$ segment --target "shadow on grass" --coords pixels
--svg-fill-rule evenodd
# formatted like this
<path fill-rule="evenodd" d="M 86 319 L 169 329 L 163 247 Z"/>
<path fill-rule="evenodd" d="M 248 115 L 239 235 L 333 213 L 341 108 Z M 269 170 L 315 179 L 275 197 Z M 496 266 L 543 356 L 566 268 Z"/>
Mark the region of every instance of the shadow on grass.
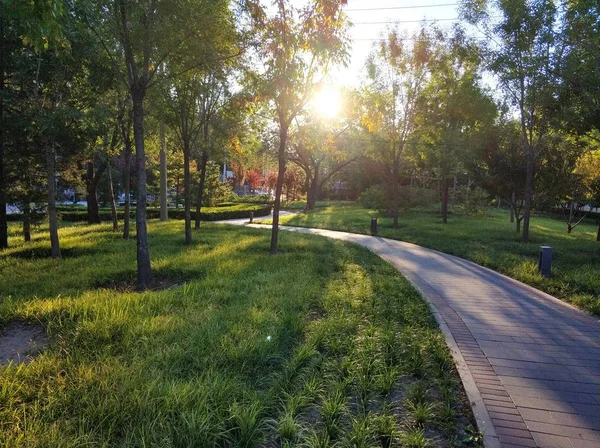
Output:
<path fill-rule="evenodd" d="M 51 258 L 52 256 L 50 247 L 23 247 L 21 250 L 12 252 L 8 256 L 20 259 L 26 259 L 30 260 L 37 259 Z M 73 258 L 93 255 L 98 253 L 97 249 L 93 247 L 75 247 L 71 248 L 61 248 L 61 258 Z"/>
<path fill-rule="evenodd" d="M 180 268 L 176 266 L 166 265 L 153 269 L 154 280 L 149 289 L 154 290 L 166 289 L 175 286 L 181 285 L 186 282 L 201 280 L 207 276 L 206 269 L 194 269 Z M 93 282 L 90 289 L 113 289 L 121 292 L 132 291 L 136 290 L 137 282 L 137 269 L 129 269 L 110 274 L 102 277 Z"/>

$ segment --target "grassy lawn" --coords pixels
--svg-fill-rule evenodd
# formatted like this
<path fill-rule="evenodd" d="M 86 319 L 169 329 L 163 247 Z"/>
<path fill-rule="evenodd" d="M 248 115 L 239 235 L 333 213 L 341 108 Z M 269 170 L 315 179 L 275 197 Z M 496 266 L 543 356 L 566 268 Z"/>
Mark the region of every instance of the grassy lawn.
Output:
<path fill-rule="evenodd" d="M 412 210 L 401 216 L 398 229 L 391 226 L 391 219 L 380 217 L 376 211 L 368 210 L 355 203 L 329 204 L 318 208 L 312 213 L 283 218 L 281 223 L 288 225 L 323 228 L 366 234 L 370 232 L 370 217 L 379 216 L 379 236 L 403 240 L 465 258 L 498 271 L 556 296 L 596 315 L 600 315 L 600 243 L 595 241 L 596 229 L 592 222 L 582 224 L 569 235 L 566 231 L 566 224 L 561 220 L 549 217 L 533 216 L 531 227 L 531 242 L 527 244 L 521 242 L 513 224 L 509 222 L 508 211 L 491 209 L 486 216 L 469 216 L 451 215 L 447 225 L 442 224 L 438 208 Z M 537 259 L 540 244 L 553 246 L 553 270 L 551 279 L 542 278 L 537 272 Z"/>
<path fill-rule="evenodd" d="M 58 262 L 48 258 L 48 235 L 41 229 L 26 247 L 17 238 L 18 227 L 11 226 L 11 248 L 0 256 L 0 329 L 10 322 L 38 322 L 49 333 L 49 347 L 27 364 L 0 366 L 0 446 L 47 447 L 104 446 L 139 447 L 366 446 L 439 447 L 477 445 L 479 436 L 472 429 L 471 413 L 444 340 L 421 297 L 391 266 L 362 248 L 322 238 L 285 233 L 280 234 L 282 254 L 268 256 L 269 232 L 206 223 L 190 248 L 183 245 L 182 222 L 149 222 L 152 262 L 160 289 L 141 293 L 131 290 L 135 277 L 135 240 L 125 241 L 109 231 L 109 225 L 76 225 L 60 228 L 64 258 Z"/>

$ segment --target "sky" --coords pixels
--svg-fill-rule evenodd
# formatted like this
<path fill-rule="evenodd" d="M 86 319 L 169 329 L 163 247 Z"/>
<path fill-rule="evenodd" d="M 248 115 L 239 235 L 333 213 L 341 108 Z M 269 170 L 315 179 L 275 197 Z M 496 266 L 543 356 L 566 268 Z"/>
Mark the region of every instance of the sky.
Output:
<path fill-rule="evenodd" d="M 338 83 L 342 86 L 356 86 L 360 84 L 360 77 L 370 50 L 383 32 L 395 22 L 400 30 L 405 30 L 409 33 L 417 29 L 423 19 L 432 24 L 437 20 L 437 25 L 444 28 L 450 27 L 457 22 L 458 14 L 458 0 L 348 0 L 344 10 L 353 25 L 350 29 L 350 36 L 352 40 L 350 55 L 350 65 L 346 68 L 340 68 L 332 73 L 333 81 Z"/>
<path fill-rule="evenodd" d="M 351 25 L 349 29 L 349 36 L 351 41 L 349 53 L 350 59 L 347 67 L 338 67 L 331 70 L 327 86 L 322 90 L 335 90 L 338 96 L 341 88 L 347 87 L 354 88 L 359 87 L 366 76 L 365 69 L 366 60 L 374 45 L 384 34 L 386 30 L 395 27 L 401 32 L 409 34 L 419 29 L 423 23 L 443 29 L 450 29 L 454 24 L 459 23 L 459 0 L 347 0 L 347 4 L 343 8 Z M 315 102 L 320 110 L 327 104 L 328 114 L 333 115 L 339 106 L 339 99 L 335 102 L 325 94 L 322 98 L 315 98 Z M 488 74 L 484 73 L 482 80 L 484 86 L 494 91 L 497 82 Z M 483 34 L 468 24 L 461 22 L 469 34 L 478 38 L 482 38 Z M 303 7 L 309 0 L 290 0 L 295 7 Z M 272 0 L 261 0 L 269 12 L 273 12 Z"/>

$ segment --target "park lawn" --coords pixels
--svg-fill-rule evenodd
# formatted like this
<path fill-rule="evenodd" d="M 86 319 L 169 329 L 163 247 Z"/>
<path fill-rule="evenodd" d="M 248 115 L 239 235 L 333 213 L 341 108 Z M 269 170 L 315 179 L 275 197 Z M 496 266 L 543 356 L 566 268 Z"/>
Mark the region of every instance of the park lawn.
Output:
<path fill-rule="evenodd" d="M 421 208 L 408 211 L 401 215 L 398 228 L 393 228 L 391 219 L 382 216 L 374 210 L 368 210 L 357 204 L 330 204 L 316 208 L 314 212 L 282 218 L 282 224 L 286 225 L 321 228 L 366 234 L 370 233 L 370 217 L 378 217 L 380 236 L 409 242 L 467 259 L 500 272 L 551 294 L 596 315 L 600 315 L 600 242 L 596 242 L 596 228 L 592 221 L 584 222 L 569 235 L 566 231 L 566 224 L 558 218 L 534 215 L 531 222 L 531 243 L 522 243 L 514 225 L 509 222 L 508 211 L 490 208 L 485 215 L 471 216 L 451 214 L 447 225 L 442 224 L 438 207 Z M 547 279 L 537 274 L 537 259 L 540 245 L 553 246 L 553 265 L 551 278 Z"/>
<path fill-rule="evenodd" d="M 363 248 L 318 237 L 288 233 L 280 234 L 281 253 L 268 256 L 269 231 L 206 223 L 190 247 L 184 246 L 182 223 L 149 221 L 149 238 L 157 289 L 135 293 L 135 239 L 125 241 L 109 230 L 109 225 L 71 225 L 59 229 L 64 256 L 59 262 L 48 258 L 48 233 L 39 229 L 28 246 L 19 241 L 17 226 L 10 226 L 12 248 L 0 255 L 0 329 L 10 322 L 38 322 L 49 333 L 49 347 L 27 364 L 0 366 L 0 446 L 42 447 L 109 446 L 204 447 L 301 446 L 375 446 L 438 447 L 479 445 L 480 435 L 473 430 L 471 412 L 445 342 L 422 298 L 394 268 Z"/>

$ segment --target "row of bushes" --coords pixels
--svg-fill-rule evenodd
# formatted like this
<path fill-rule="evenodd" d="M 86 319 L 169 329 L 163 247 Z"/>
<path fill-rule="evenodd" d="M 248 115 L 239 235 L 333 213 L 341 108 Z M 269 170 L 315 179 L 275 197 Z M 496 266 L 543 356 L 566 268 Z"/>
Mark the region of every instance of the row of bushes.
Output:
<path fill-rule="evenodd" d="M 421 205 L 427 205 L 439 201 L 439 193 L 437 190 L 405 186 L 400 186 L 398 192 L 399 206 L 400 210 L 406 210 Z M 392 194 L 391 189 L 383 185 L 374 185 L 363 192 L 359 198 L 359 202 L 366 208 L 382 211 L 386 212 L 392 208 Z"/>
<path fill-rule="evenodd" d="M 237 204 L 232 206 L 212 207 L 205 207 L 201 213 L 200 219 L 203 221 L 213 221 L 245 218 L 249 217 L 249 213 L 253 212 L 255 217 L 259 217 L 268 216 L 271 212 L 271 205 L 247 204 Z M 88 218 L 86 210 L 76 210 L 62 211 L 57 212 L 60 220 L 68 222 L 85 222 Z M 185 213 L 183 208 L 175 209 L 171 208 L 169 211 L 169 218 L 174 219 L 184 219 Z M 160 210 L 157 208 L 149 208 L 146 215 L 148 219 L 156 219 L 160 217 Z M 112 221 L 112 215 L 110 211 L 100 210 L 99 214 L 101 221 Z M 23 217 L 22 213 L 8 214 L 8 221 L 22 221 Z M 45 218 L 43 214 L 36 213 L 32 215 L 32 221 L 38 221 Z M 117 210 L 117 218 L 121 221 L 124 217 L 123 210 Z M 130 216 L 135 218 L 135 209 L 132 209 Z M 192 211 L 192 219 L 195 219 L 195 211 Z"/>
<path fill-rule="evenodd" d="M 478 187 L 473 188 L 465 186 L 460 186 L 449 190 L 449 204 L 451 211 L 464 214 L 480 214 L 485 213 L 490 203 L 489 193 Z M 439 190 L 407 186 L 400 186 L 398 190 L 399 210 L 404 211 L 419 206 L 426 206 L 437 203 L 441 201 Z M 374 209 L 387 214 L 392 208 L 392 190 L 384 185 L 374 185 L 363 192 L 360 196 L 359 201 L 365 208 Z"/>
<path fill-rule="evenodd" d="M 237 195 L 232 198 L 232 203 L 242 203 L 265 204 L 273 204 L 273 198 L 268 195 L 249 195 L 239 196 Z"/>

